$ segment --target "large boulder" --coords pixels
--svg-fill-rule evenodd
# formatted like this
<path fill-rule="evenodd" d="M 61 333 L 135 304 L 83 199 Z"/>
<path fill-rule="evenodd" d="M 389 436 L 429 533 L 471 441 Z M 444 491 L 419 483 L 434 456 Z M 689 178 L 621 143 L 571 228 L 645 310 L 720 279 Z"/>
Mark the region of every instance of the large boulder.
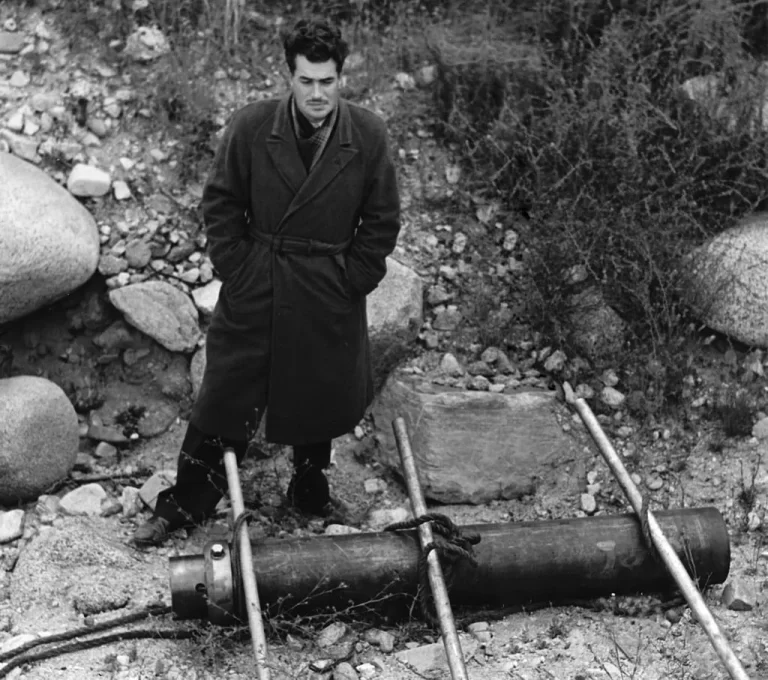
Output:
<path fill-rule="evenodd" d="M 63 297 L 87 281 L 96 270 L 99 256 L 99 233 L 93 217 L 80 203 L 46 174 L 31 164 L 8 153 L 0 152 L 0 323 L 19 318 Z"/>
<path fill-rule="evenodd" d="M 425 497 L 443 503 L 485 503 L 493 500 L 516 498 L 534 492 L 541 480 L 554 477 L 553 468 L 578 458 L 578 450 L 573 440 L 563 432 L 555 417 L 556 401 L 553 393 L 541 390 L 521 391 L 508 394 L 447 388 L 403 376 L 392 375 L 374 403 L 372 412 L 380 445 L 376 454 L 380 461 L 397 471 L 402 468 L 391 422 L 400 416 L 404 418 L 420 480 Z"/>
<path fill-rule="evenodd" d="M 18 376 L 0 380 L 0 504 L 9 505 L 35 498 L 56 482 L 66 477 L 75 464 L 79 444 L 78 422 L 75 410 L 62 389 L 52 382 L 36 376 Z"/>
<path fill-rule="evenodd" d="M 422 321 L 423 313 L 423 283 L 421 278 L 414 270 L 390 257 L 387 261 L 387 274 L 378 287 L 367 298 L 368 325 L 371 335 L 385 328 L 407 328 L 412 324 L 420 326 Z"/>
<path fill-rule="evenodd" d="M 109 291 L 109 301 L 122 312 L 128 322 L 169 350 L 175 352 L 193 352 L 202 336 L 198 323 L 198 311 L 190 297 L 170 284 L 162 281 L 149 281 L 129 285 Z"/>
<path fill-rule="evenodd" d="M 692 253 L 685 267 L 687 280 L 686 290 L 691 304 L 701 319 L 712 328 L 748 345 L 768 347 L 768 213 L 760 213 L 745 219 L 737 226 L 718 235 Z"/>

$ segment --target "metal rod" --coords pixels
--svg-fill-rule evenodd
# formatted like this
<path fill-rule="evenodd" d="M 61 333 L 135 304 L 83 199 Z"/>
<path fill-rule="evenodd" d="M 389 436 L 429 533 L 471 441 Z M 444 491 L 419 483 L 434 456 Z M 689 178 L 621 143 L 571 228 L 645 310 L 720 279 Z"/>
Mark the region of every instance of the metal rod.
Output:
<path fill-rule="evenodd" d="M 750 680 L 731 648 L 696 586 L 688 574 L 683 564 L 661 529 L 657 520 L 650 510 L 646 510 L 650 535 L 654 545 L 711 642 L 716 652 L 732 678 L 736 680 Z M 574 406 L 598 447 L 603 457 L 627 496 L 636 514 L 642 519 L 643 507 L 643 498 L 590 408 L 584 400 L 576 397 L 570 385 L 566 381 L 563 385 L 566 402 Z"/>
<path fill-rule="evenodd" d="M 270 675 L 267 663 L 267 647 L 261 612 L 255 572 L 253 568 L 253 559 L 247 523 L 243 522 L 240 528 L 239 535 L 234 537 L 235 549 L 239 551 L 244 595 L 248 615 L 249 627 L 256 662 L 257 676 L 258 680 L 270 680 Z M 224 461 L 229 490 L 234 522 L 244 513 L 245 509 L 238 471 L 238 465 L 235 451 L 228 447 L 224 452 Z"/>
<path fill-rule="evenodd" d="M 464 659 L 455 625 L 448 593 L 438 555 L 433 549 L 427 556 L 428 576 L 442 634 L 452 680 L 468 680 Z M 405 422 L 401 416 L 393 420 L 393 427 L 402 463 L 404 476 L 414 515 L 418 517 L 427 513 L 427 509 L 415 465 Z M 419 534 L 422 550 L 433 541 L 432 529 L 428 522 L 419 526 Z"/>

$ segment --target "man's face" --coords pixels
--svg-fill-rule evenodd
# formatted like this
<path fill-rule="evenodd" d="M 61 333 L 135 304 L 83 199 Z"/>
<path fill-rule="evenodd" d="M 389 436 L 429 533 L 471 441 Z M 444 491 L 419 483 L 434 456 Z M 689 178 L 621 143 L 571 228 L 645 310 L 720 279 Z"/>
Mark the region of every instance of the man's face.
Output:
<path fill-rule="evenodd" d="M 295 70 L 291 77 L 291 88 L 297 107 L 311 123 L 320 123 L 336 107 L 339 97 L 339 78 L 336 68 L 336 64 L 333 59 L 323 62 L 311 62 L 301 55 L 297 55 Z"/>

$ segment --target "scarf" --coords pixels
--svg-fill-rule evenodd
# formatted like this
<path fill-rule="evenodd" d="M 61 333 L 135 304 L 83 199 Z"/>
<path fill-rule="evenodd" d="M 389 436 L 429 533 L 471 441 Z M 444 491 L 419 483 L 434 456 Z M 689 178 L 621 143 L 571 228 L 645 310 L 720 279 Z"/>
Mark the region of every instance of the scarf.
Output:
<path fill-rule="evenodd" d="M 308 137 L 303 137 L 300 123 L 296 106 L 295 99 L 291 96 L 291 112 L 294 130 L 298 140 L 305 144 L 309 145 L 312 151 L 312 159 L 309 164 L 308 173 L 313 169 L 319 160 L 333 132 L 338 115 L 338 104 L 326 118 L 320 126 L 316 128 Z"/>

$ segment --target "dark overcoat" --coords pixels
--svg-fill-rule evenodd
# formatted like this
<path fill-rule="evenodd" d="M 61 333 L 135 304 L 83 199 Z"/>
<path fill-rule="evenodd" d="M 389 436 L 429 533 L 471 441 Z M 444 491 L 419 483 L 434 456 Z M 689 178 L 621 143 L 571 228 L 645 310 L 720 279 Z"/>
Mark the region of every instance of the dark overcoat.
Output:
<path fill-rule="evenodd" d="M 318 163 L 308 175 L 300 157 L 287 98 L 248 104 L 233 116 L 218 150 L 201 201 L 211 260 L 223 283 L 207 335 L 205 374 L 189 421 L 206 434 L 241 440 L 250 438 L 266 405 L 266 436 L 269 441 L 286 444 L 304 444 L 329 440 L 350 431 L 361 419 L 373 396 L 365 296 L 375 289 L 386 273 L 386 257 L 394 250 L 399 230 L 399 203 L 396 177 L 383 120 L 368 110 L 341 99 L 336 127 Z"/>

